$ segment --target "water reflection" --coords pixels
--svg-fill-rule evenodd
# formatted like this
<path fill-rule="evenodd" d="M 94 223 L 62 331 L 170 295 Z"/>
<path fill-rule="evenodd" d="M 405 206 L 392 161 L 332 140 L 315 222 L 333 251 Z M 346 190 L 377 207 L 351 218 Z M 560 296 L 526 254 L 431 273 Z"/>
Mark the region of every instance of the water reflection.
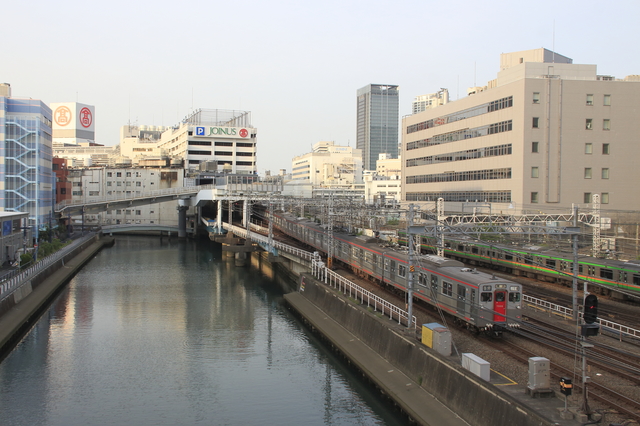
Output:
<path fill-rule="evenodd" d="M 144 424 L 165 425 L 188 424 L 226 425 L 249 424 L 274 425 L 303 424 L 307 425 L 398 424 L 403 422 L 339 362 L 310 336 L 281 304 L 283 291 L 271 269 L 254 260 L 251 266 L 237 268 L 232 260 L 224 260 L 213 242 L 170 241 L 144 237 L 118 237 L 115 248 L 102 250 L 75 278 L 30 333 L 0 365 L 0 413 L 3 425 L 63 425 Z"/>

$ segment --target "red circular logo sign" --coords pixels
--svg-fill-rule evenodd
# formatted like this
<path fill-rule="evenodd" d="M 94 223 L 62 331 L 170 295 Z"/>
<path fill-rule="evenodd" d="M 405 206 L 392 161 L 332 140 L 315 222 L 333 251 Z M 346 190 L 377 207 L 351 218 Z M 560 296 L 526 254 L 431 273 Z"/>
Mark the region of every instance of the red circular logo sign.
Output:
<path fill-rule="evenodd" d="M 79 116 L 80 122 L 82 126 L 86 128 L 91 126 L 92 122 L 92 114 L 89 108 L 85 107 L 81 109 Z"/>
<path fill-rule="evenodd" d="M 71 112 L 69 108 L 65 106 L 61 106 L 55 109 L 54 116 L 54 120 L 56 124 L 62 127 L 67 126 L 71 121 L 72 116 Z"/>
<path fill-rule="evenodd" d="M 247 137 L 248 135 L 248 131 L 244 128 L 239 131 L 239 135 L 243 138 Z"/>

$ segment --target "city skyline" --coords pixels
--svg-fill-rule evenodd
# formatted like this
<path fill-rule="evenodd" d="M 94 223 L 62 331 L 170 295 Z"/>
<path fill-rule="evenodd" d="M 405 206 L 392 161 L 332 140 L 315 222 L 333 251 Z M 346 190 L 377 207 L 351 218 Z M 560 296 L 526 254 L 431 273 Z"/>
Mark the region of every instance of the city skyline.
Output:
<path fill-rule="evenodd" d="M 640 11 L 640 3 L 616 0 L 603 9 L 599 2 L 561 3 L 544 1 L 536 4 L 537 15 L 515 2 L 491 1 L 478 8 L 475 2 L 459 2 L 446 5 L 404 1 L 391 8 L 384 2 L 324 3 L 320 6 L 291 3 L 266 4 L 251 2 L 238 13 L 231 4 L 196 2 L 185 13 L 175 14 L 175 4 L 161 1 L 150 7 L 135 2 L 87 3 L 72 1 L 53 3 L 37 1 L 28 5 L 15 2 L 2 7 L 8 19 L 3 25 L 14 41 L 3 46 L 5 60 L 0 63 L 0 81 L 11 84 L 13 97 L 41 99 L 44 103 L 77 102 L 95 106 L 96 142 L 110 146 L 118 143 L 120 127 L 130 122 L 142 125 L 173 126 L 197 108 L 233 109 L 251 111 L 253 124 L 258 130 L 258 172 L 289 170 L 292 157 L 309 152 L 312 145 L 320 141 L 333 141 L 356 148 L 356 90 L 368 84 L 397 84 L 400 88 L 400 118 L 411 113 L 412 98 L 447 88 L 452 102 L 466 96 L 467 87 L 484 85 L 499 72 L 498 54 L 543 47 L 572 58 L 576 64 L 598 64 L 598 73 L 619 78 L 640 73 L 640 59 L 630 54 L 633 43 L 634 18 Z"/>

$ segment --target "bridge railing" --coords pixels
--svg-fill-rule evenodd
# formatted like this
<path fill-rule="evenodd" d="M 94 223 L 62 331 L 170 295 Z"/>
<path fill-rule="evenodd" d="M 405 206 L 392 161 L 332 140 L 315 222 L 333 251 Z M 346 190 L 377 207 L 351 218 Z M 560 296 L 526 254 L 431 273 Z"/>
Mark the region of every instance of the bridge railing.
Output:
<path fill-rule="evenodd" d="M 559 305 L 551 303 L 547 301 L 529 296 L 523 294 L 523 301 L 527 302 L 535 307 L 548 311 L 550 314 L 554 314 L 562 316 L 566 318 L 573 318 L 573 309 Z M 629 336 L 640 339 L 640 330 L 634 329 L 630 327 L 604 319 L 598 318 L 598 322 L 601 326 L 601 330 L 605 330 L 609 332 L 620 336 L 621 339 L 624 336 Z M 582 317 L 582 313 L 580 311 L 577 316 Z"/>
<path fill-rule="evenodd" d="M 25 282 L 32 279 L 40 274 L 45 269 L 65 256 L 77 247 L 95 236 L 95 233 L 89 233 L 89 234 L 79 239 L 75 240 L 71 243 L 58 251 L 48 256 L 26 269 L 22 270 L 0 282 L 0 301 L 3 300 L 11 294 Z"/>
<path fill-rule="evenodd" d="M 384 315 L 388 315 L 391 320 L 397 319 L 398 324 L 402 324 L 407 325 L 409 316 L 407 311 L 401 309 L 393 304 L 369 291 L 331 270 L 320 260 L 320 257 L 316 251 L 312 260 L 312 275 L 326 284 L 359 301 L 375 311 L 381 312 Z M 417 320 L 415 316 L 412 316 L 413 329 L 417 329 Z"/>
<path fill-rule="evenodd" d="M 67 207 L 96 204 L 108 202 L 126 201 L 147 198 L 195 193 L 201 190 L 214 189 L 216 185 L 203 185 L 199 186 L 182 187 L 162 189 L 158 190 L 140 191 L 131 190 L 132 195 L 116 195 L 101 197 L 100 198 L 94 197 L 82 201 L 74 200 L 65 200 L 55 205 L 55 211 L 60 211 Z M 137 192 L 141 193 L 138 195 L 133 195 Z"/>
<path fill-rule="evenodd" d="M 226 230 L 235 234 L 243 238 L 247 238 L 260 243 L 269 244 L 269 239 L 267 236 L 254 232 L 248 232 L 246 228 L 240 227 L 223 222 L 222 227 Z M 311 261 L 313 253 L 283 243 L 275 240 L 272 240 L 273 247 L 277 249 L 294 255 L 300 258 Z"/>

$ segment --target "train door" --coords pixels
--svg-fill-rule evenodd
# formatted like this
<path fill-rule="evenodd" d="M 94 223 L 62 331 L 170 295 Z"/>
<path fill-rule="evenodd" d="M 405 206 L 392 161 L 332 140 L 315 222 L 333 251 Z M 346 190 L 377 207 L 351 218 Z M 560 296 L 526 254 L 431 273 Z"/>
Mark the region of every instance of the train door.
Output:
<path fill-rule="evenodd" d="M 493 322 L 502 322 L 506 321 L 507 294 L 507 291 L 501 289 L 494 292 L 494 315 Z"/>
<path fill-rule="evenodd" d="M 478 307 L 476 297 L 476 290 L 474 289 L 469 289 L 469 293 L 470 293 L 469 297 L 470 313 L 470 317 L 474 320 L 478 319 L 477 318 L 478 312 Z"/>
<path fill-rule="evenodd" d="M 466 316 L 466 289 L 467 288 L 462 285 L 458 284 L 457 289 L 458 290 L 457 295 L 457 310 L 458 314 L 465 316 Z"/>

